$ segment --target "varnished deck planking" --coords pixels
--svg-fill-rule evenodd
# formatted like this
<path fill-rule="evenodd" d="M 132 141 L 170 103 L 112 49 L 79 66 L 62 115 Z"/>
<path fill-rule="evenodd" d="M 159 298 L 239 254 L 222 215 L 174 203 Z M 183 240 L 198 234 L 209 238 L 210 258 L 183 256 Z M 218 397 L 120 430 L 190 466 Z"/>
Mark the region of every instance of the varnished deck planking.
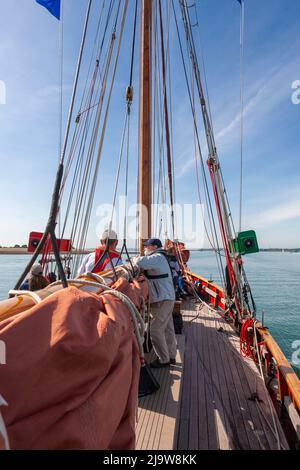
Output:
<path fill-rule="evenodd" d="M 196 305 L 192 300 L 185 304 L 183 312 L 185 321 L 186 348 L 180 408 L 180 420 L 178 424 L 175 447 L 181 450 L 222 449 L 277 449 L 278 447 L 274 432 L 273 420 L 267 393 L 264 387 L 263 382 L 256 367 L 252 361 L 242 358 L 239 353 L 239 339 L 229 324 L 217 314 L 205 307 L 198 311 L 198 317 L 191 322 L 195 315 Z M 275 419 L 281 442 L 283 448 L 289 448 L 279 421 L 273 408 Z M 254 392 L 258 392 L 260 403 L 249 400 Z M 195 447 L 196 439 L 198 435 L 198 447 Z M 198 361 L 193 360 L 196 352 Z"/>
<path fill-rule="evenodd" d="M 277 449 L 277 441 L 274 435 L 274 428 L 268 396 L 258 371 L 253 361 L 241 357 L 239 351 L 239 338 L 228 323 L 223 320 L 218 314 L 204 307 L 199 311 L 194 301 L 190 300 L 181 305 L 184 318 L 184 335 L 178 336 L 179 348 L 176 367 L 169 369 L 162 369 L 154 372 L 161 386 L 158 392 L 139 401 L 138 420 L 136 429 L 137 449 L 154 450 L 192 450 L 229 449 L 236 450 Z M 274 411 L 275 418 L 282 447 L 289 448 L 278 419 Z M 256 392 L 262 401 L 258 404 L 248 399 Z"/>
<path fill-rule="evenodd" d="M 138 419 L 136 427 L 136 450 L 168 450 L 173 449 L 177 418 L 179 410 L 180 388 L 184 356 L 184 335 L 177 336 L 178 348 L 176 360 L 176 365 L 166 369 L 153 370 L 153 373 L 157 379 L 160 385 L 160 389 L 155 393 L 139 400 L 138 415 Z"/>

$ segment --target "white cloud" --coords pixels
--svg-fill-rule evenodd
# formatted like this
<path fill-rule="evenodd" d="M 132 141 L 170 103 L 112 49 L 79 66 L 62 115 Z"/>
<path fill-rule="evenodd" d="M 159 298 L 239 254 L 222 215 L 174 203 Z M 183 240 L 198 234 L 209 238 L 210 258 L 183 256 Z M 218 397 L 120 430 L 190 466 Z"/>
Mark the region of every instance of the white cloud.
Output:
<path fill-rule="evenodd" d="M 248 220 L 257 228 L 264 228 L 271 227 L 276 224 L 281 223 L 298 218 L 300 217 L 300 193 L 299 189 L 293 188 L 295 189 L 289 189 L 284 193 L 281 192 L 281 202 L 278 201 L 276 204 L 271 207 L 260 212 L 256 210 L 256 213 L 251 215 Z"/>
<path fill-rule="evenodd" d="M 250 97 L 246 100 L 244 109 L 245 125 L 245 134 L 250 134 L 261 128 L 271 118 L 275 110 L 285 99 L 288 104 L 291 98 L 291 85 L 299 73 L 299 61 L 298 56 L 294 53 L 289 57 L 284 57 L 279 60 L 278 56 L 268 60 L 269 64 L 265 68 L 268 72 L 255 81 L 245 92 Z M 216 141 L 218 145 L 231 144 L 239 137 L 241 111 L 233 113 L 239 103 L 235 103 L 232 107 L 219 115 L 217 121 Z M 261 66 L 258 71 L 253 69 L 251 76 L 259 76 L 261 70 Z M 280 63 L 280 66 L 274 65 Z"/>
<path fill-rule="evenodd" d="M 270 225 L 275 223 L 282 222 L 296 218 L 300 216 L 300 209 L 298 201 L 296 204 L 290 204 L 282 205 L 269 210 L 261 214 L 260 215 L 261 222 L 260 220 L 261 225 Z"/>
<path fill-rule="evenodd" d="M 190 172 L 191 169 L 195 168 L 195 156 L 193 155 L 194 156 L 190 159 L 186 161 L 181 165 L 176 173 L 176 179 L 182 178 L 183 177 Z M 191 153 L 193 152 L 186 152 L 186 155 Z"/>

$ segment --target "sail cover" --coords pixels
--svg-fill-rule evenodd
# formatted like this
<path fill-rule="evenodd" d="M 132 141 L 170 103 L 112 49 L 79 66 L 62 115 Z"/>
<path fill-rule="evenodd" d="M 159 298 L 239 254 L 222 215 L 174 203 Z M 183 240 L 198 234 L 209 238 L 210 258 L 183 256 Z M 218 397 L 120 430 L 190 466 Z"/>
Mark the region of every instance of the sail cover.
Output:
<path fill-rule="evenodd" d="M 123 302 L 111 295 L 100 296 L 80 291 L 74 286 L 51 295 L 48 299 L 24 313 L 13 317 L 0 323 L 0 340 L 5 342 L 7 350 L 7 364 L 0 367 L 0 392 L 5 398 L 8 406 L 1 409 L 7 430 L 11 449 L 47 450 L 76 449 L 104 450 L 135 449 L 135 414 L 137 403 L 140 360 L 138 347 L 128 309 Z M 131 298 L 137 307 L 141 307 L 142 296 L 147 295 L 147 285 L 145 281 L 130 283 L 123 279 L 118 281 L 114 287 Z"/>

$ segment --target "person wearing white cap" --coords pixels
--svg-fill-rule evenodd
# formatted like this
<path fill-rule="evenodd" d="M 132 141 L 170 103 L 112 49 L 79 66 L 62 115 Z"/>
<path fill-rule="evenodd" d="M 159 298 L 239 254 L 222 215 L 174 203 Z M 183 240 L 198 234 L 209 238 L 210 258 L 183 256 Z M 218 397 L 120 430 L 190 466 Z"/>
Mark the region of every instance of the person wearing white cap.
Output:
<path fill-rule="evenodd" d="M 87 255 L 83 260 L 78 272 L 78 275 L 82 275 L 88 273 L 93 273 L 97 274 L 102 272 L 111 270 L 115 267 L 123 264 L 120 254 L 116 249 L 118 244 L 118 238 L 117 233 L 113 230 L 105 230 L 101 238 L 101 244 L 94 252 Z"/>

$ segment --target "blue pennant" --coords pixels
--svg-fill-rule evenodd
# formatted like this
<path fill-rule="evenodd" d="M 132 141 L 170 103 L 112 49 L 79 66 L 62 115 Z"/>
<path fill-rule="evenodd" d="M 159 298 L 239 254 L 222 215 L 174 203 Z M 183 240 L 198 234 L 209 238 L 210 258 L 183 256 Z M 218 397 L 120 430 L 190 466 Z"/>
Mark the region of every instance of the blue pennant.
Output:
<path fill-rule="evenodd" d="M 36 0 L 37 3 L 43 6 L 54 16 L 59 20 L 60 20 L 60 10 L 61 0 Z"/>

